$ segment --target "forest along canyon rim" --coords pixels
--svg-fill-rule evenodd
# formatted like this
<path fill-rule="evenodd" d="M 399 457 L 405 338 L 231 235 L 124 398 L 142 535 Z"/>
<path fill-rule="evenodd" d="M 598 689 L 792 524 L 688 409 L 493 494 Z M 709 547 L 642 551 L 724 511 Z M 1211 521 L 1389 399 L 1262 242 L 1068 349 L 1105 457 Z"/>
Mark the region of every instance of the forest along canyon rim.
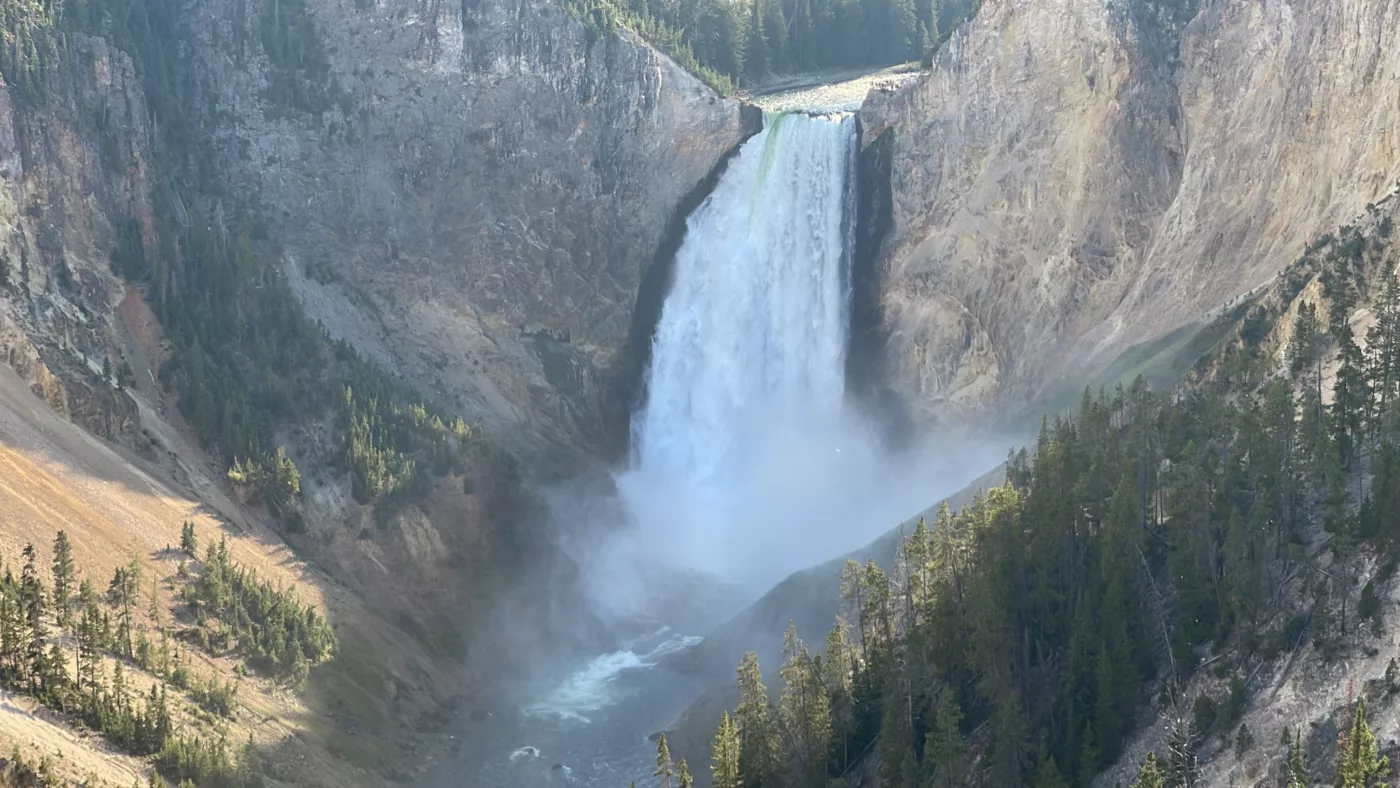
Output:
<path fill-rule="evenodd" d="M 600 544 L 574 545 L 588 593 L 606 620 L 659 622 L 654 630 L 536 690 L 512 719 L 471 730 L 464 761 L 445 784 L 531 786 L 564 780 L 582 785 L 615 786 L 649 778 L 654 754 L 650 735 L 667 725 L 696 694 L 696 680 L 671 672 L 663 658 L 699 643 L 696 633 L 671 632 L 650 604 L 652 585 L 677 572 L 719 577 L 758 592 L 795 569 L 854 548 L 869 538 L 855 523 L 889 525 L 918 504 L 889 496 L 871 513 L 872 492 L 889 487 L 872 434 L 845 406 L 845 366 L 849 329 L 857 124 L 851 112 L 768 112 L 761 131 L 743 144 L 706 200 L 691 214 L 655 335 L 645 403 L 633 414 L 630 462 L 615 478 L 629 522 Z"/>

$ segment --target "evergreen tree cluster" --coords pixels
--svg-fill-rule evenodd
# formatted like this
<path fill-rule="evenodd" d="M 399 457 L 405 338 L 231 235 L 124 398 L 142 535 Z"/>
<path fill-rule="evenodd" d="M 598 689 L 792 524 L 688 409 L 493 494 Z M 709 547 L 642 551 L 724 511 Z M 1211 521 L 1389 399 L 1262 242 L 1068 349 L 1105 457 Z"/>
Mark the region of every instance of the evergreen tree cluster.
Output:
<path fill-rule="evenodd" d="M 158 771 L 173 780 L 192 779 L 196 784 L 248 788 L 262 785 L 252 744 L 233 754 L 222 740 L 211 742 L 178 731 L 166 686 L 190 690 L 191 699 L 210 712 L 232 717 L 237 683 L 192 679 L 183 650 L 174 650 L 163 626 L 158 643 L 152 644 L 145 628 L 139 629 L 141 568 L 137 560 L 116 569 L 104 595 L 77 572 L 68 535 L 60 530 L 53 545 L 51 588 L 40 579 L 38 550 L 26 545 L 19 577 L 7 566 L 0 577 L 0 684 L 13 691 L 22 692 L 104 736 L 108 741 L 134 756 L 154 756 Z M 241 589 L 225 596 L 251 598 L 240 608 L 249 621 L 258 620 L 262 632 L 283 632 L 281 639 L 303 644 L 320 660 L 334 650 L 334 635 L 312 610 L 299 605 L 287 592 L 274 591 L 227 562 L 226 545 L 212 550 L 228 585 Z M 145 692 L 134 687 L 127 660 L 158 677 Z M 153 586 L 147 618 L 159 625 L 158 600 Z M 278 642 L 276 633 L 257 642 Z M 63 646 L 65 634 L 72 641 L 71 651 Z M 295 656 L 304 669 L 308 657 Z"/>
<path fill-rule="evenodd" d="M 200 628 L 201 641 L 212 654 L 237 649 L 254 669 L 301 684 L 311 667 L 334 656 L 336 645 L 334 630 L 311 606 L 303 605 L 291 590 L 275 588 L 254 571 L 233 563 L 229 555 L 226 539 L 207 547 L 201 573 L 195 582 L 185 586 L 182 596 L 193 610 Z M 228 700 L 218 701 L 214 688 L 203 691 L 207 703 L 227 707 Z M 211 618 L 221 623 L 217 628 L 210 625 Z M 231 698 L 232 689 L 219 691 Z"/>
<path fill-rule="evenodd" d="M 343 459 L 352 472 L 352 491 L 357 501 L 367 503 L 383 499 L 396 500 L 415 492 L 421 492 L 427 480 L 412 455 L 419 455 L 428 462 L 434 475 L 465 472 L 461 451 L 473 437 L 473 429 L 459 418 L 448 424 L 438 415 L 419 405 L 399 406 L 392 398 L 371 393 L 367 398 L 358 398 L 352 387 L 344 386 L 341 392 L 341 407 L 338 424 L 346 436 Z"/>
<path fill-rule="evenodd" d="M 952 29 L 976 12 L 976 0 L 565 0 L 567 8 L 585 22 L 591 32 L 598 36 L 620 24 L 633 29 L 724 94 L 732 91 L 736 85 L 757 83 L 769 75 L 905 63 L 926 57 Z"/>
<path fill-rule="evenodd" d="M 251 741 L 247 742 L 239 752 L 232 752 L 225 738 L 207 739 L 196 736 L 179 735 L 170 739 L 156 758 L 157 769 L 168 778 L 202 788 L 261 788 L 265 784 L 259 767 L 260 759 Z"/>
<path fill-rule="evenodd" d="M 739 706 L 716 734 L 712 764 L 718 788 L 821 784 L 843 775 L 871 751 L 878 756 L 881 787 L 981 785 L 1083 786 L 1120 755 L 1152 685 L 1164 686 L 1169 710 L 1206 654 L 1230 652 L 1217 671 L 1292 651 L 1309 637 L 1325 658 L 1341 655 L 1359 623 L 1380 631 L 1378 588 L 1389 582 L 1400 558 L 1400 291 L 1388 266 L 1370 289 L 1377 321 L 1363 348 L 1351 334 L 1350 317 L 1365 286 L 1364 265 L 1334 262 L 1323 282 L 1323 300 L 1299 310 L 1284 368 L 1243 388 L 1231 373 L 1207 377 L 1198 387 L 1158 394 L 1139 382 L 1095 395 L 1086 390 L 1076 418 L 1044 420 L 1036 445 L 1008 457 L 1005 485 L 979 494 L 959 513 L 945 506 L 905 537 L 893 571 L 849 561 L 842 575 L 843 614 L 827 638 L 825 655 L 811 655 L 790 628 L 776 704 L 764 687 L 755 655 L 747 655 L 738 672 Z M 1252 688 L 1237 674 L 1223 699 L 1202 695 L 1188 714 L 1176 713 L 1166 752 L 1144 763 L 1138 786 L 1193 785 L 1196 749 L 1207 737 L 1222 736 L 1241 754 L 1253 746 L 1254 733 L 1240 723 Z M 1359 703 L 1338 762 L 1338 785 L 1376 786 L 1381 767 Z M 1332 400 L 1324 404 L 1318 372 L 1325 354 L 1337 359 Z M 1373 575 L 1360 576 L 1362 551 L 1380 558 Z M 1259 326 L 1239 333 L 1234 352 L 1247 351 Z M 1324 570 L 1318 563 L 1318 544 L 1338 559 Z M 1360 261 L 1355 242 L 1339 254 L 1343 261 Z"/>
<path fill-rule="evenodd" d="M 44 74 L 48 68 L 58 63 L 62 40 L 56 23 L 61 12 L 61 3 L 50 0 L 6 0 L 0 7 L 0 75 L 19 99 L 32 105 L 42 104 L 46 97 Z"/>

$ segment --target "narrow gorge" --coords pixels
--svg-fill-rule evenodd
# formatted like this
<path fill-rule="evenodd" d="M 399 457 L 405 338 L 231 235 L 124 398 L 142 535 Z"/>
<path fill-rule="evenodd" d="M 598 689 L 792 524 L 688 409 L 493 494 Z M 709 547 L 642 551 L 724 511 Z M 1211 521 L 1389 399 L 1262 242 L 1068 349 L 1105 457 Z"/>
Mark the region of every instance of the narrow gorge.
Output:
<path fill-rule="evenodd" d="M 810 784 L 905 788 L 938 768 L 924 751 L 952 685 L 984 784 L 1041 784 L 1047 760 L 1076 788 L 1133 776 L 1183 698 L 1228 696 L 1258 733 L 1276 740 L 1281 713 L 1316 724 L 1308 757 L 1318 764 L 1349 680 L 1366 687 L 1380 734 L 1400 737 L 1400 710 L 1370 684 L 1394 647 L 1379 634 L 1318 635 L 1367 599 L 1379 633 L 1399 598 L 1382 526 L 1389 458 L 1387 327 L 1400 164 L 1400 0 L 697 0 L 688 4 L 609 0 L 3 0 L 0 16 L 0 566 L 32 579 L 0 585 L 0 612 L 23 611 L 27 628 L 0 652 L 0 749 L 62 782 L 342 786 L 649 786 L 660 731 L 704 786 L 721 710 L 736 709 L 735 664 L 754 651 L 778 716 L 805 663 L 784 628 L 815 645 L 837 615 L 863 617 L 869 587 L 914 606 L 907 538 L 949 498 L 947 529 L 987 512 L 987 487 L 1027 550 L 974 575 L 980 579 L 1025 558 L 1025 585 L 993 598 L 1035 598 L 1019 633 L 956 676 L 896 673 L 863 652 L 866 710 L 840 720 L 868 749 L 825 759 Z M 1104 521 L 1141 516 L 1128 581 L 1140 643 L 1108 715 L 1122 737 L 1093 751 L 1041 704 L 1082 701 L 1106 642 L 1073 653 L 1055 638 L 1101 617 L 1101 594 L 1052 585 L 1031 563 L 1061 547 L 1030 521 L 1050 490 L 1080 496 L 1053 509 L 1077 538 L 1063 579 L 1098 571 Z M 1257 506 L 1258 479 L 1263 440 L 1235 406 L 1288 384 L 1308 440 L 1284 475 L 1301 504 Z M 1210 785 L 1272 784 L 1278 760 L 1215 719 L 1195 743 Z M 59 544 L 98 590 L 82 603 L 121 622 L 125 637 L 78 632 Z M 137 705 L 97 691 L 119 666 L 121 680 L 170 704 L 164 726 L 133 721 Z M 969 676 L 1014 652 L 1017 705 Z M 1246 639 L 1239 566 L 1273 583 Z M 914 654 L 915 614 L 870 640 Z M 1179 523 L 1200 513 L 1202 557 L 1180 558 Z M 1065 476 L 1050 485 L 1007 451 L 1022 444 Z M 1201 437 L 1196 406 L 1239 441 Z M 1055 418 L 1089 419 L 1092 451 Z M 1135 407 L 1178 430 L 1135 431 Z M 883 697 L 903 680 L 906 729 Z M 1171 490 L 1209 507 L 1167 512 Z M 989 720 L 1028 732 L 998 741 Z M 972 642 L 967 628 L 926 642 Z"/>
<path fill-rule="evenodd" d="M 650 735 L 676 716 L 705 684 L 675 670 L 669 659 L 698 645 L 701 633 L 676 632 L 665 602 L 678 577 L 735 586 L 743 599 L 762 592 L 791 571 L 860 545 L 870 534 L 851 524 L 869 514 L 876 523 L 901 519 L 917 505 L 885 466 L 880 443 L 849 406 L 846 387 L 856 195 L 857 128 L 850 111 L 767 113 L 762 128 L 727 162 L 711 193 L 691 215 L 673 264 L 673 282 L 657 321 L 642 403 L 633 416 L 630 462 L 615 477 L 621 520 L 576 554 L 595 607 L 619 630 L 639 629 L 619 650 L 581 661 L 580 666 L 527 700 L 513 736 L 499 739 L 494 752 L 469 745 L 485 764 L 482 780 L 514 785 L 546 785 L 563 771 L 574 784 L 604 786 L 639 780 L 649 773 Z M 448 766 L 444 786 L 473 780 Z"/>

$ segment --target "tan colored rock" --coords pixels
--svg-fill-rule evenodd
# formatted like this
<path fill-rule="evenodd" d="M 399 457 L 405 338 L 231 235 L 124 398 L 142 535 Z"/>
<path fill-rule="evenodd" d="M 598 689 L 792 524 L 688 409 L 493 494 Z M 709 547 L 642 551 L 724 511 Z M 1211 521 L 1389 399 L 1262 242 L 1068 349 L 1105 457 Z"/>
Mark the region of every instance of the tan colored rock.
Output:
<path fill-rule="evenodd" d="M 918 420 L 974 419 L 1042 401 L 1105 367 L 1127 348 L 1162 335 L 1269 279 L 1299 254 L 1309 240 L 1332 230 L 1390 191 L 1400 176 L 1400 4 L 1395 0 L 1227 0 L 1206 4 L 1188 25 L 1134 11 L 1152 3 L 1108 4 L 1091 0 L 987 0 L 977 18 L 945 45 L 931 74 L 902 92 L 871 94 L 862 112 L 867 143 L 888 129 L 893 135 L 894 226 L 883 253 L 881 304 L 888 338 L 884 361 L 887 378 Z"/>

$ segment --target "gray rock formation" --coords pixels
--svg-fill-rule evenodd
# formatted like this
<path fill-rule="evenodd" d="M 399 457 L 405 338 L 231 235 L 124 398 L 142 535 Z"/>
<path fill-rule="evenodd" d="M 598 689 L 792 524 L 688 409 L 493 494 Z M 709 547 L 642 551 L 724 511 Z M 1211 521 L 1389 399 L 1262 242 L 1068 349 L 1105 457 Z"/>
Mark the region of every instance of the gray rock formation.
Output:
<path fill-rule="evenodd" d="M 305 6 L 330 73 L 321 112 L 312 113 L 271 100 L 280 69 L 240 30 L 258 30 L 258 4 L 203 0 L 187 22 L 211 105 L 206 118 L 217 165 L 227 176 L 231 200 L 252 193 L 272 223 L 271 234 L 286 252 L 286 271 L 312 317 L 446 408 L 527 443 L 595 447 L 605 443 L 603 404 L 628 336 L 639 287 L 678 204 L 746 134 L 738 102 L 719 97 L 664 56 L 628 35 L 595 37 L 552 0 L 478 0 L 451 4 L 413 0 L 309 0 Z"/>
<path fill-rule="evenodd" d="M 1395 0 L 1219 0 L 1201 5 L 1145 0 L 987 1 L 976 19 L 944 45 L 932 74 L 901 92 L 872 94 L 862 111 L 865 142 L 892 133 L 893 224 L 878 264 L 883 376 L 919 422 L 976 418 L 1054 401 L 1060 390 L 1102 370 L 1129 347 L 1152 340 L 1270 279 L 1314 238 L 1350 219 L 1393 188 L 1400 173 L 1400 4 Z"/>
<path fill-rule="evenodd" d="M 135 406 L 128 398 L 95 380 L 106 362 L 113 373 L 134 359 L 122 350 L 126 328 L 118 309 L 128 290 L 111 271 L 109 257 L 124 222 L 136 236 L 154 237 L 148 169 L 151 141 L 144 98 L 130 57 L 101 39 L 75 34 L 67 40 L 68 68 L 47 70 L 27 91 L 0 78 L 0 265 L 7 283 L 0 287 L 0 362 L 9 364 L 50 407 L 107 439 L 131 446 L 137 439 Z"/>

